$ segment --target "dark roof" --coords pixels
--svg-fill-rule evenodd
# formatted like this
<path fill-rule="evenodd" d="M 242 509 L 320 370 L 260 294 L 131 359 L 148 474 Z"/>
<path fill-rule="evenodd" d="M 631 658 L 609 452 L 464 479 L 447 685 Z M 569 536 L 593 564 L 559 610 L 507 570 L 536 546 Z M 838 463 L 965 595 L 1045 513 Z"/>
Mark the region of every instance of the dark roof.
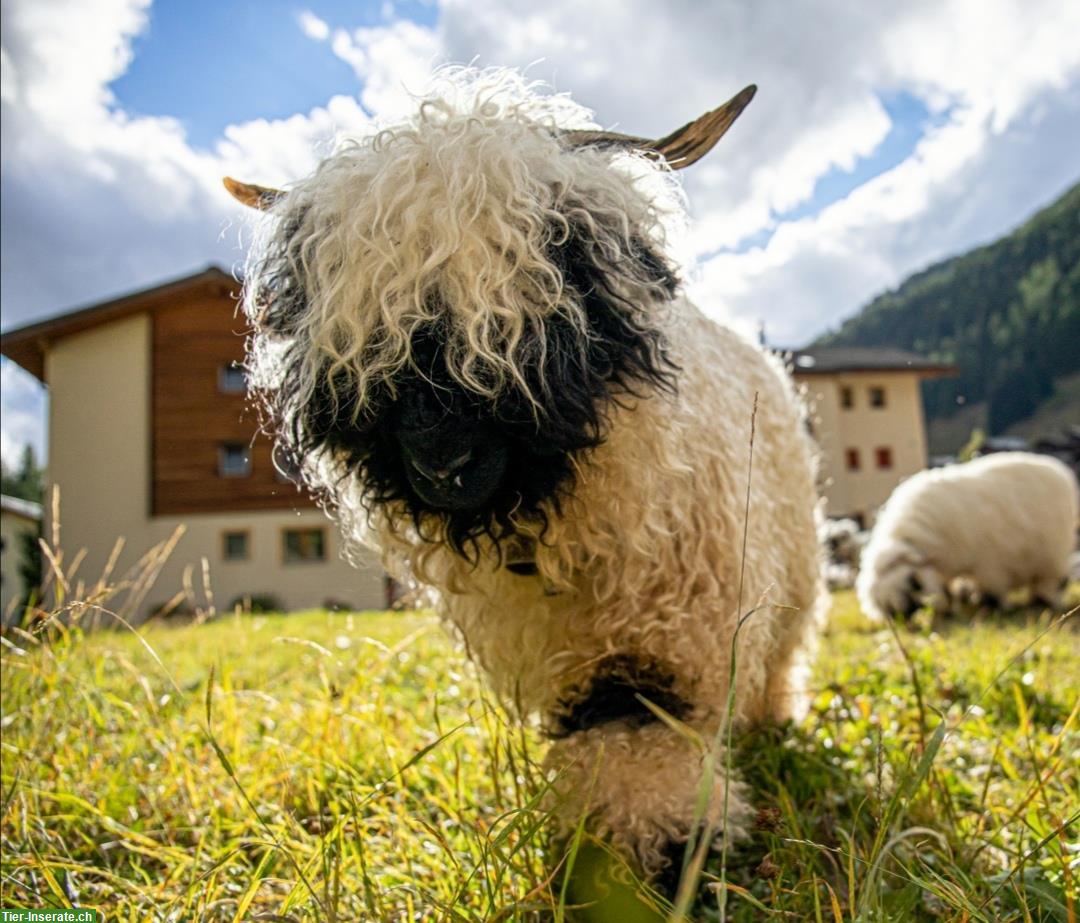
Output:
<path fill-rule="evenodd" d="M 934 361 L 904 350 L 886 347 L 863 347 L 829 346 L 825 347 L 812 347 L 793 351 L 791 361 L 794 374 L 821 374 L 847 372 L 914 371 L 926 377 L 953 376 L 958 375 L 958 369 L 952 365 Z"/>
<path fill-rule="evenodd" d="M 179 295 L 201 288 L 238 293 L 240 286 L 234 277 L 216 265 L 211 265 L 196 273 L 168 281 L 133 293 L 72 310 L 29 325 L 0 334 L 0 354 L 12 360 L 44 383 L 44 355 L 51 343 L 63 337 L 106 323 L 133 315 L 167 306 Z"/>

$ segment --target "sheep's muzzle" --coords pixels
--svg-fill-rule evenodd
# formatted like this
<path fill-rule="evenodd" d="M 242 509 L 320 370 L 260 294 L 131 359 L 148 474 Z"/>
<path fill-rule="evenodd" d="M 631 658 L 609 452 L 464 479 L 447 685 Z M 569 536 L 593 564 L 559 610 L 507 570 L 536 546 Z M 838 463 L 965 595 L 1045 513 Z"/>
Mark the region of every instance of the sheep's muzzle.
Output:
<path fill-rule="evenodd" d="M 400 425 L 395 432 L 409 482 L 415 492 L 432 508 L 451 511 L 481 510 L 500 488 L 506 473 L 510 454 L 505 440 L 492 427 L 447 425 L 431 429 L 415 429 Z"/>

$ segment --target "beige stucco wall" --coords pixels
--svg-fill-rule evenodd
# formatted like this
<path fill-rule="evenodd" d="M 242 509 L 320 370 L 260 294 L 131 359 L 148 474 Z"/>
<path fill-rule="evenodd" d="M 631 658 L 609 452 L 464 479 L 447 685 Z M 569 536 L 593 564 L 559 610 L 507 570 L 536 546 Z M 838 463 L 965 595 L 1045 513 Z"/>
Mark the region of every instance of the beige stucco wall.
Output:
<path fill-rule="evenodd" d="M 820 483 L 830 516 L 862 516 L 867 525 L 871 523 L 877 511 L 901 480 L 926 467 L 927 453 L 924 416 L 918 374 L 899 372 L 857 372 L 830 374 L 796 375 L 796 379 L 806 388 L 815 435 L 821 449 Z M 893 463 L 892 469 L 878 470 L 875 457 L 878 446 L 892 449 Z M 870 407 L 869 390 L 873 387 L 885 388 L 886 404 L 883 408 Z M 861 461 L 860 471 L 847 470 L 845 453 L 848 448 L 858 449 Z M 855 405 L 848 410 L 841 407 L 840 394 L 843 386 L 851 387 Z"/>
<path fill-rule="evenodd" d="M 60 489 L 60 545 L 68 562 L 84 547 L 87 553 L 75 577 L 91 584 L 102 573 L 118 536 L 126 542 L 114 574 L 124 574 L 153 546 L 168 539 L 179 524 L 186 530 L 146 598 L 144 609 L 165 602 L 184 587 L 184 571 L 190 571 L 200 605 L 204 603 L 202 558 L 207 559 L 213 596 L 219 607 L 244 594 L 274 594 L 289 609 L 315 607 L 330 599 L 369 609 L 383 607 L 383 574 L 373 557 L 359 570 L 340 559 L 337 529 L 317 510 L 150 517 L 150 318 L 140 314 L 67 337 L 52 346 L 46 355 L 46 378 L 50 392 L 48 481 Z M 326 526 L 327 554 L 324 562 L 282 563 L 282 531 L 285 527 Z M 249 560 L 229 563 L 223 559 L 222 534 L 226 530 L 249 530 Z M 51 536 L 53 525 L 47 511 L 45 537 Z"/>
<path fill-rule="evenodd" d="M 198 604 L 205 604 L 201 558 L 205 556 L 209 565 L 210 585 L 217 607 L 227 606 L 239 596 L 269 593 L 279 598 L 286 609 L 313 608 L 332 602 L 358 608 L 384 608 L 383 572 L 372 556 L 363 569 L 353 568 L 340 557 L 341 542 L 336 526 L 319 510 L 304 509 L 293 512 L 283 511 L 156 518 L 151 522 L 146 546 L 167 540 L 177 526 L 184 525 L 185 532 L 173 556 L 147 600 L 153 604 L 164 603 L 183 586 L 183 568 L 190 566 Z M 326 537 L 326 561 L 285 563 L 282 554 L 283 529 L 322 526 Z M 249 557 L 244 561 L 226 561 L 223 556 L 223 531 L 247 530 Z"/>
<path fill-rule="evenodd" d="M 0 553 L 0 615 L 5 626 L 14 619 L 9 618 L 9 608 L 26 591 L 19 572 L 24 543 L 22 536 L 28 533 L 35 534 L 38 528 L 38 521 L 6 510 L 0 511 L 0 537 L 2 537 L 2 553 Z"/>
<path fill-rule="evenodd" d="M 117 536 L 124 536 L 133 548 L 146 541 L 149 488 L 149 317 L 140 314 L 61 339 L 46 354 L 46 380 L 50 393 L 48 482 L 60 489 L 59 543 L 69 558 L 81 548 L 88 549 L 82 573 L 100 574 Z M 52 541 L 56 532 L 47 501 L 45 537 Z"/>

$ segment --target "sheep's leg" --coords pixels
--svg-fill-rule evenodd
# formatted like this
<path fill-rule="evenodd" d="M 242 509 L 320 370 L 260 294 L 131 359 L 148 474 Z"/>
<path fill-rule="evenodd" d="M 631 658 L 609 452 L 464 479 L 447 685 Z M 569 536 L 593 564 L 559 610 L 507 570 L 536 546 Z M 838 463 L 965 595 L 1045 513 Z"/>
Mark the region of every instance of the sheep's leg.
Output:
<path fill-rule="evenodd" d="M 1056 611 L 1061 608 L 1063 592 L 1067 582 L 1064 578 L 1044 578 L 1035 581 L 1032 586 L 1032 604 Z"/>
<path fill-rule="evenodd" d="M 754 721 L 763 718 L 780 723 L 790 720 L 800 720 L 806 713 L 806 689 L 811 657 L 814 651 L 817 619 L 815 613 L 799 611 L 779 614 L 783 620 L 780 624 L 776 644 L 764 659 L 767 671 L 762 708 L 755 717 L 751 709 L 750 716 Z"/>
<path fill-rule="evenodd" d="M 708 712 L 687 702 L 688 692 L 665 665 L 627 654 L 609 656 L 595 665 L 590 678 L 567 692 L 557 712 L 548 716 L 548 728 L 555 740 L 546 759 L 546 767 L 558 774 L 553 786 L 557 835 L 570 836 L 583 815 L 588 817 L 590 831 L 604 838 L 629 857 L 636 858 L 643 872 L 653 876 L 670 865 L 669 859 L 687 839 L 695 823 L 699 792 L 708 787 L 710 803 L 707 817 L 714 832 L 738 837 L 743 831 L 749 811 L 741 784 L 726 785 L 723 769 L 714 769 L 713 779 L 703 779 L 705 750 L 714 744 L 716 721 L 708 719 Z M 724 813 L 725 787 L 729 788 L 726 817 Z"/>
<path fill-rule="evenodd" d="M 928 606 L 936 613 L 949 612 L 950 604 L 950 599 L 946 584 L 938 570 L 930 565 L 925 565 L 916 569 L 913 575 L 914 580 L 915 596 L 919 608 L 923 606 Z"/>
<path fill-rule="evenodd" d="M 658 720 L 637 727 L 625 721 L 611 721 L 555 741 L 544 764 L 558 775 L 553 783 L 556 839 L 569 838 L 583 816 L 587 818 L 587 828 L 636 861 L 645 874 L 670 879 L 673 857 L 679 857 L 695 822 L 699 792 L 708 787 L 709 797 L 706 819 L 714 833 L 737 840 L 744 837 L 752 817 L 744 784 L 725 778 L 722 754 L 716 761 L 712 779 L 706 779 L 703 748 L 712 745 L 713 732 L 703 730 L 698 740 Z"/>

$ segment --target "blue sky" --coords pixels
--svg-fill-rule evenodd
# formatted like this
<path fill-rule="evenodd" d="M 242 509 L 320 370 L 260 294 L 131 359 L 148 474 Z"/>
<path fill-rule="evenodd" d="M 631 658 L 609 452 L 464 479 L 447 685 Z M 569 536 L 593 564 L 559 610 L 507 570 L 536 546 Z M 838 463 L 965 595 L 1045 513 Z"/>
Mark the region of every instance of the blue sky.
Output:
<path fill-rule="evenodd" d="M 703 253 L 700 258 L 705 259 L 722 252 L 743 253 L 766 246 L 779 226 L 785 223 L 817 215 L 830 204 L 842 200 L 859 187 L 899 165 L 912 155 L 918 143 L 931 128 L 942 124 L 947 118 L 947 113 L 931 114 L 924 102 L 907 91 L 878 96 L 879 100 L 890 121 L 888 133 L 867 155 L 858 157 L 850 167 L 833 166 L 815 181 L 811 195 L 792 208 L 773 213 L 770 223 L 732 245 Z"/>
<path fill-rule="evenodd" d="M 943 123 L 947 118 L 947 111 L 932 115 L 923 101 L 906 90 L 879 95 L 879 100 L 890 121 L 889 131 L 869 155 L 859 157 L 851 170 L 834 166 L 816 181 L 812 196 L 795 207 L 777 216 L 778 222 L 790 221 L 814 215 L 830 204 L 845 197 L 860 186 L 897 166 L 911 156 L 919 142 L 930 128 Z"/>
<path fill-rule="evenodd" d="M 1053 0 L 931 0 L 852 6 L 845 0 L 811 0 L 796 7 L 728 0 L 658 4 L 645 0 L 433 0 L 429 3 L 125 0 L 6 0 L 2 34 L 3 159 L 0 176 L 3 330 L 217 263 L 228 268 L 243 262 L 247 217 L 220 188 L 223 173 L 273 185 L 307 174 L 338 137 L 361 134 L 410 111 L 434 67 L 447 62 L 519 67 L 594 110 L 598 123 L 639 134 L 664 134 L 755 81 L 760 93 L 716 152 L 682 174 L 692 221 L 679 247 L 691 296 L 712 316 L 750 334 L 763 322 L 773 343 L 800 346 L 915 270 L 1005 233 L 1080 178 L 1075 152 L 1080 146 L 1080 7 Z M 2 451 L 7 460 L 26 442 L 44 451 L 45 394 L 35 381 L 4 359 Z"/>
<path fill-rule="evenodd" d="M 372 2 L 327 2 L 304 4 L 250 0 L 242 2 L 214 2 L 210 0 L 169 0 L 151 5 L 148 26 L 133 42 L 134 59 L 126 72 L 110 84 L 119 108 L 133 114 L 174 116 L 182 122 L 193 146 L 208 148 L 220 138 L 225 126 L 255 118 L 279 119 L 314 108 L 342 90 L 356 91 L 356 78 L 350 66 L 303 33 L 296 22 L 300 11 L 306 9 L 332 27 L 371 28 L 402 17 L 427 26 L 434 25 L 438 9 L 432 4 L 388 4 Z"/>

